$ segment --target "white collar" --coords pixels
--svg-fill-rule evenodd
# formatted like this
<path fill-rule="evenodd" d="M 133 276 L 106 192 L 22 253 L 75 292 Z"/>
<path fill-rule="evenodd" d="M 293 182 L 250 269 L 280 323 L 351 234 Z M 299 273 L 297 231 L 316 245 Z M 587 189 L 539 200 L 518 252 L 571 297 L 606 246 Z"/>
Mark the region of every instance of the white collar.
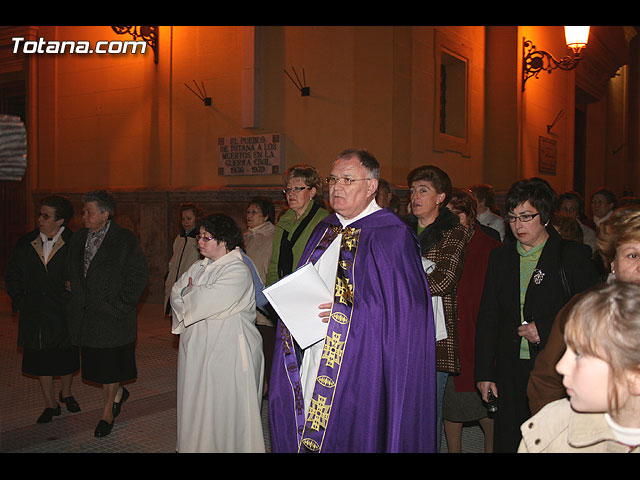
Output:
<path fill-rule="evenodd" d="M 346 219 L 342 216 L 336 212 L 336 215 L 343 227 L 345 227 L 350 224 L 373 213 L 382 209 L 376 202 L 374 197 L 369 204 L 361 213 L 354 217 L 350 219 Z"/>
<path fill-rule="evenodd" d="M 64 226 L 61 226 L 57 233 L 49 240 L 49 237 L 41 232 L 40 233 L 40 237 L 42 240 L 43 244 L 44 244 L 49 241 L 53 244 L 54 244 L 61 235 L 65 228 Z"/>

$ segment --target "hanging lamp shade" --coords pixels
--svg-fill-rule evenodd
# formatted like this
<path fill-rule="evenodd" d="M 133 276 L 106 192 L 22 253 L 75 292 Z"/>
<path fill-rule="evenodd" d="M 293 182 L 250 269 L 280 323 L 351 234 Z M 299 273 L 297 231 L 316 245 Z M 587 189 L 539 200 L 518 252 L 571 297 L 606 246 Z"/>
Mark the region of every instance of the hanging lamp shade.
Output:
<path fill-rule="evenodd" d="M 564 26 L 565 32 L 566 43 L 568 47 L 572 49 L 577 54 L 587 45 L 589 36 L 590 26 Z"/>

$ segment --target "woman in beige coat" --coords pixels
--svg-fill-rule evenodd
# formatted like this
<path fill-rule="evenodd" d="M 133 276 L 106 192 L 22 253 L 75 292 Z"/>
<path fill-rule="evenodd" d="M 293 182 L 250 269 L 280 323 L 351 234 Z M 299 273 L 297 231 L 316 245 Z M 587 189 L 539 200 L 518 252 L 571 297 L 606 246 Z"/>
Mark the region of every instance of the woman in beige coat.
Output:
<path fill-rule="evenodd" d="M 246 213 L 247 230 L 243 233 L 244 248 L 247 255 L 253 262 L 257 272 L 263 284 L 266 284 L 266 279 L 272 253 L 273 240 L 275 229 L 275 206 L 270 199 L 263 197 L 253 197 L 249 203 Z M 265 378 L 263 395 L 267 394 L 275 340 L 275 322 L 268 317 L 266 312 L 257 311 L 257 327 L 263 339 L 263 347 L 265 359 Z"/>
<path fill-rule="evenodd" d="M 169 301 L 172 287 L 179 277 L 196 261 L 201 258 L 196 239 L 197 232 L 196 227 L 199 222 L 202 218 L 202 212 L 194 203 L 182 203 L 179 209 L 182 231 L 174 240 L 171 258 L 168 265 L 168 272 L 165 281 L 165 295 L 164 300 L 165 312 L 168 316 L 171 312 L 171 308 Z"/>

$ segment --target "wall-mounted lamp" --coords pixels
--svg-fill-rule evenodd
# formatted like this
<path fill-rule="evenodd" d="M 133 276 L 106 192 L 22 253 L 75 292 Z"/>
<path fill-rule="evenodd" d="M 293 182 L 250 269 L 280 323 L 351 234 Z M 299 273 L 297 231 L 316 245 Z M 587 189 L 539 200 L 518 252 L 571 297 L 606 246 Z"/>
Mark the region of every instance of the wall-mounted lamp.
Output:
<path fill-rule="evenodd" d="M 112 26 L 111 28 L 118 34 L 124 34 L 128 33 L 133 37 L 134 41 L 141 39 L 147 43 L 152 49 L 154 53 L 154 63 L 158 64 L 158 32 L 159 26 Z"/>
<path fill-rule="evenodd" d="M 525 91 L 525 83 L 527 79 L 533 76 L 537 78 L 540 72 L 544 70 L 550 74 L 552 70 L 559 68 L 563 70 L 570 70 L 575 69 L 582 58 L 580 52 L 587 45 L 590 27 L 588 26 L 565 26 L 565 37 L 567 46 L 573 50 L 573 56 L 566 56 L 558 60 L 546 51 L 538 51 L 531 41 L 525 39 L 523 45 L 523 66 L 522 91 Z"/>

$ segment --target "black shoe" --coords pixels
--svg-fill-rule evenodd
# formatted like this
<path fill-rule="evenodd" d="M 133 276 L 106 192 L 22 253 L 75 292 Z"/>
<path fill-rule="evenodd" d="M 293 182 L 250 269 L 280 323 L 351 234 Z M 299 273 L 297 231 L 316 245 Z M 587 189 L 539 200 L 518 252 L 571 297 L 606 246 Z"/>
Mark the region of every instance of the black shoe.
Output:
<path fill-rule="evenodd" d="M 114 418 L 118 416 L 121 410 L 121 407 L 124 402 L 128 399 L 130 394 L 126 388 L 122 387 L 123 391 L 122 393 L 121 400 L 118 402 L 113 402 L 112 411 Z"/>
<path fill-rule="evenodd" d="M 81 411 L 80 407 L 78 403 L 73 396 L 71 396 L 63 398 L 61 392 L 59 392 L 59 398 L 60 402 L 65 403 L 66 407 L 66 409 L 70 412 L 75 413 Z"/>
<path fill-rule="evenodd" d="M 98 424 L 95 430 L 94 435 L 96 437 L 104 437 L 110 434 L 112 429 L 113 425 L 114 422 L 109 423 L 106 421 L 101 419 Z"/>
<path fill-rule="evenodd" d="M 56 408 L 46 408 L 37 420 L 37 423 L 40 424 L 48 423 L 52 421 L 53 416 L 59 416 L 61 413 L 61 409 L 59 403 Z"/>

